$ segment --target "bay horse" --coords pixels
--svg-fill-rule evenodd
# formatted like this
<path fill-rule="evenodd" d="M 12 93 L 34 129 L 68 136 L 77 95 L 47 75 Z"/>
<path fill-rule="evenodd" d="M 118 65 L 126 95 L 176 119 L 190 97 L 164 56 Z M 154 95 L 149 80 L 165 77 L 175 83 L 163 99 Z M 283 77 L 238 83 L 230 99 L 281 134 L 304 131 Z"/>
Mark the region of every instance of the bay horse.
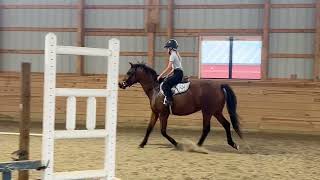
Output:
<path fill-rule="evenodd" d="M 173 96 L 173 104 L 171 108 L 172 114 L 182 116 L 191 114 L 201 110 L 203 118 L 203 127 L 202 134 L 197 144 L 199 147 L 203 144 L 210 130 L 210 125 L 211 117 L 214 116 L 225 129 L 228 144 L 232 147 L 238 150 L 239 146 L 232 139 L 230 128 L 230 124 L 223 115 L 223 109 L 226 101 L 228 111 L 233 128 L 240 138 L 242 138 L 242 133 L 240 127 L 240 125 L 236 111 L 237 104 L 236 95 L 228 84 L 220 84 L 211 80 L 197 79 L 192 79 L 190 82 L 190 87 L 186 92 Z M 142 148 L 146 145 L 150 134 L 158 118 L 160 119 L 161 130 L 161 134 L 177 148 L 178 144 L 171 136 L 169 136 L 166 131 L 167 127 L 167 121 L 170 114 L 169 107 L 165 106 L 163 103 L 164 96 L 160 92 L 160 82 L 156 81 L 158 76 L 155 70 L 154 70 L 143 63 L 134 64 L 130 63 L 131 66 L 122 82 L 119 83 L 119 87 L 123 89 L 131 86 L 136 83 L 140 83 L 146 95 L 148 96 L 152 113 L 150 121 L 146 131 L 145 137 L 139 146 Z"/>

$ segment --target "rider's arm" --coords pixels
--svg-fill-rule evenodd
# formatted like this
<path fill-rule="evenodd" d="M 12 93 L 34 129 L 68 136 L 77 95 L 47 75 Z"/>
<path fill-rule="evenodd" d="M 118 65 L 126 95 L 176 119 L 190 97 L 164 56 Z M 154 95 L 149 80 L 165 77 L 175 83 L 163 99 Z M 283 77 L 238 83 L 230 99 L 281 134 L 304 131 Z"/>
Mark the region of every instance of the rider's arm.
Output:
<path fill-rule="evenodd" d="M 174 69 L 172 67 L 171 70 L 168 74 L 168 76 L 172 75 L 174 71 Z"/>
<path fill-rule="evenodd" d="M 160 74 L 159 78 L 166 74 L 170 71 L 171 74 L 171 70 L 173 73 L 172 63 L 173 62 L 169 61 L 168 65 L 164 71 Z"/>

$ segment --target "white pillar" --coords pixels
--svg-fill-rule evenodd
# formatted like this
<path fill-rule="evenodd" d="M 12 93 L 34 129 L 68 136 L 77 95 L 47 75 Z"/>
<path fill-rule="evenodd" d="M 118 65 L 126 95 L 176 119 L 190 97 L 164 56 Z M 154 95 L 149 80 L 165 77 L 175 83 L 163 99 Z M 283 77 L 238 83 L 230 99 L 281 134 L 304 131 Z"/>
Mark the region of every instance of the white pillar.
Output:
<path fill-rule="evenodd" d="M 69 96 L 67 99 L 67 104 L 66 109 L 67 107 L 66 116 L 66 129 L 69 130 L 75 130 L 76 126 L 76 97 L 74 96 Z"/>
<path fill-rule="evenodd" d="M 86 123 L 86 127 L 88 130 L 92 130 L 95 129 L 96 125 L 96 98 L 94 97 L 88 97 L 87 100 L 87 106 Z"/>
<path fill-rule="evenodd" d="M 53 178 L 54 142 L 54 135 L 55 113 L 55 99 L 56 77 L 56 56 L 57 38 L 55 34 L 50 33 L 45 36 L 45 47 L 44 84 L 44 90 L 43 101 L 44 99 L 43 108 L 43 130 L 42 153 L 42 164 L 49 166 L 44 170 L 42 179 L 50 180 L 54 179 Z"/>
<path fill-rule="evenodd" d="M 117 116 L 117 104 L 118 92 L 119 64 L 119 58 L 120 44 L 119 40 L 113 38 L 113 39 L 109 40 L 109 46 L 108 48 L 112 51 L 112 55 L 108 57 L 108 69 L 107 86 L 108 96 L 106 100 L 107 101 L 106 110 L 107 115 L 106 116 L 106 127 L 108 134 L 106 141 L 105 160 L 105 170 L 108 176 L 107 179 L 109 180 L 113 180 L 115 176 L 115 165 L 116 143 L 116 138 Z"/>

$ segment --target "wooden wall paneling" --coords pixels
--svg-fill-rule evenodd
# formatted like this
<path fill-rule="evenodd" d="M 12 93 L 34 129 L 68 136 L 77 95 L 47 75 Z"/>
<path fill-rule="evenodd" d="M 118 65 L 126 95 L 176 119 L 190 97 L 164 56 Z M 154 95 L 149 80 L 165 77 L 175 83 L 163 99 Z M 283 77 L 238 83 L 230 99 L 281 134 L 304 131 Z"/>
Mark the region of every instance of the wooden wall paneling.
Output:
<path fill-rule="evenodd" d="M 238 84 L 231 80 L 231 84 L 238 98 L 238 109 L 239 113 L 242 118 L 242 125 L 244 129 L 287 131 L 305 131 L 311 133 L 319 131 L 320 115 L 320 82 L 309 81 L 305 82 L 298 81 L 294 82 L 287 81 L 279 82 L 262 81 L 242 82 Z M 133 126 L 145 126 L 149 118 L 149 102 L 142 89 L 138 84 L 126 90 L 119 90 L 119 124 Z M 18 73 L 12 73 L 8 74 L 0 73 L 0 96 L 2 100 L 0 103 L 0 123 L 5 120 L 18 122 L 20 98 L 19 99 L 20 77 Z M 62 87 L 91 88 L 103 88 L 105 85 L 106 77 L 102 75 L 92 76 L 80 76 L 73 74 L 63 75 L 59 74 L 57 78 L 57 86 Z M 32 97 L 31 106 L 31 118 L 37 122 L 41 122 L 42 118 L 42 108 L 43 74 L 34 72 L 31 76 Z M 192 115 L 180 117 L 178 116 L 172 116 L 170 120 L 170 127 L 195 128 L 201 127 L 201 113 L 196 113 Z M 59 123 L 64 123 L 65 119 L 66 98 L 60 96 L 56 101 L 57 107 L 57 119 Z M 86 103 L 85 98 L 77 98 L 77 104 L 79 124 L 85 124 L 85 113 Z M 104 103 L 105 99 L 97 98 L 97 114 L 98 124 L 102 125 L 104 116 Z M 221 127 L 216 122 L 213 127 Z"/>

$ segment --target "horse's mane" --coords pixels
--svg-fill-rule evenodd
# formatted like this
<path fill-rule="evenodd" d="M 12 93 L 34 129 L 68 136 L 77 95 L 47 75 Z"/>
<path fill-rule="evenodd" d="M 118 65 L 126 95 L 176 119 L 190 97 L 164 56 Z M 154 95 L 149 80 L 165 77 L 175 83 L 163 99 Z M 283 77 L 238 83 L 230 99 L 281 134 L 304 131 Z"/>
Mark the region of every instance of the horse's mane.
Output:
<path fill-rule="evenodd" d="M 156 80 L 158 76 L 158 75 L 155 70 L 148 66 L 144 63 L 135 63 L 137 64 L 132 64 L 132 67 L 135 68 L 142 68 L 147 74 L 151 75 L 154 80 Z"/>

